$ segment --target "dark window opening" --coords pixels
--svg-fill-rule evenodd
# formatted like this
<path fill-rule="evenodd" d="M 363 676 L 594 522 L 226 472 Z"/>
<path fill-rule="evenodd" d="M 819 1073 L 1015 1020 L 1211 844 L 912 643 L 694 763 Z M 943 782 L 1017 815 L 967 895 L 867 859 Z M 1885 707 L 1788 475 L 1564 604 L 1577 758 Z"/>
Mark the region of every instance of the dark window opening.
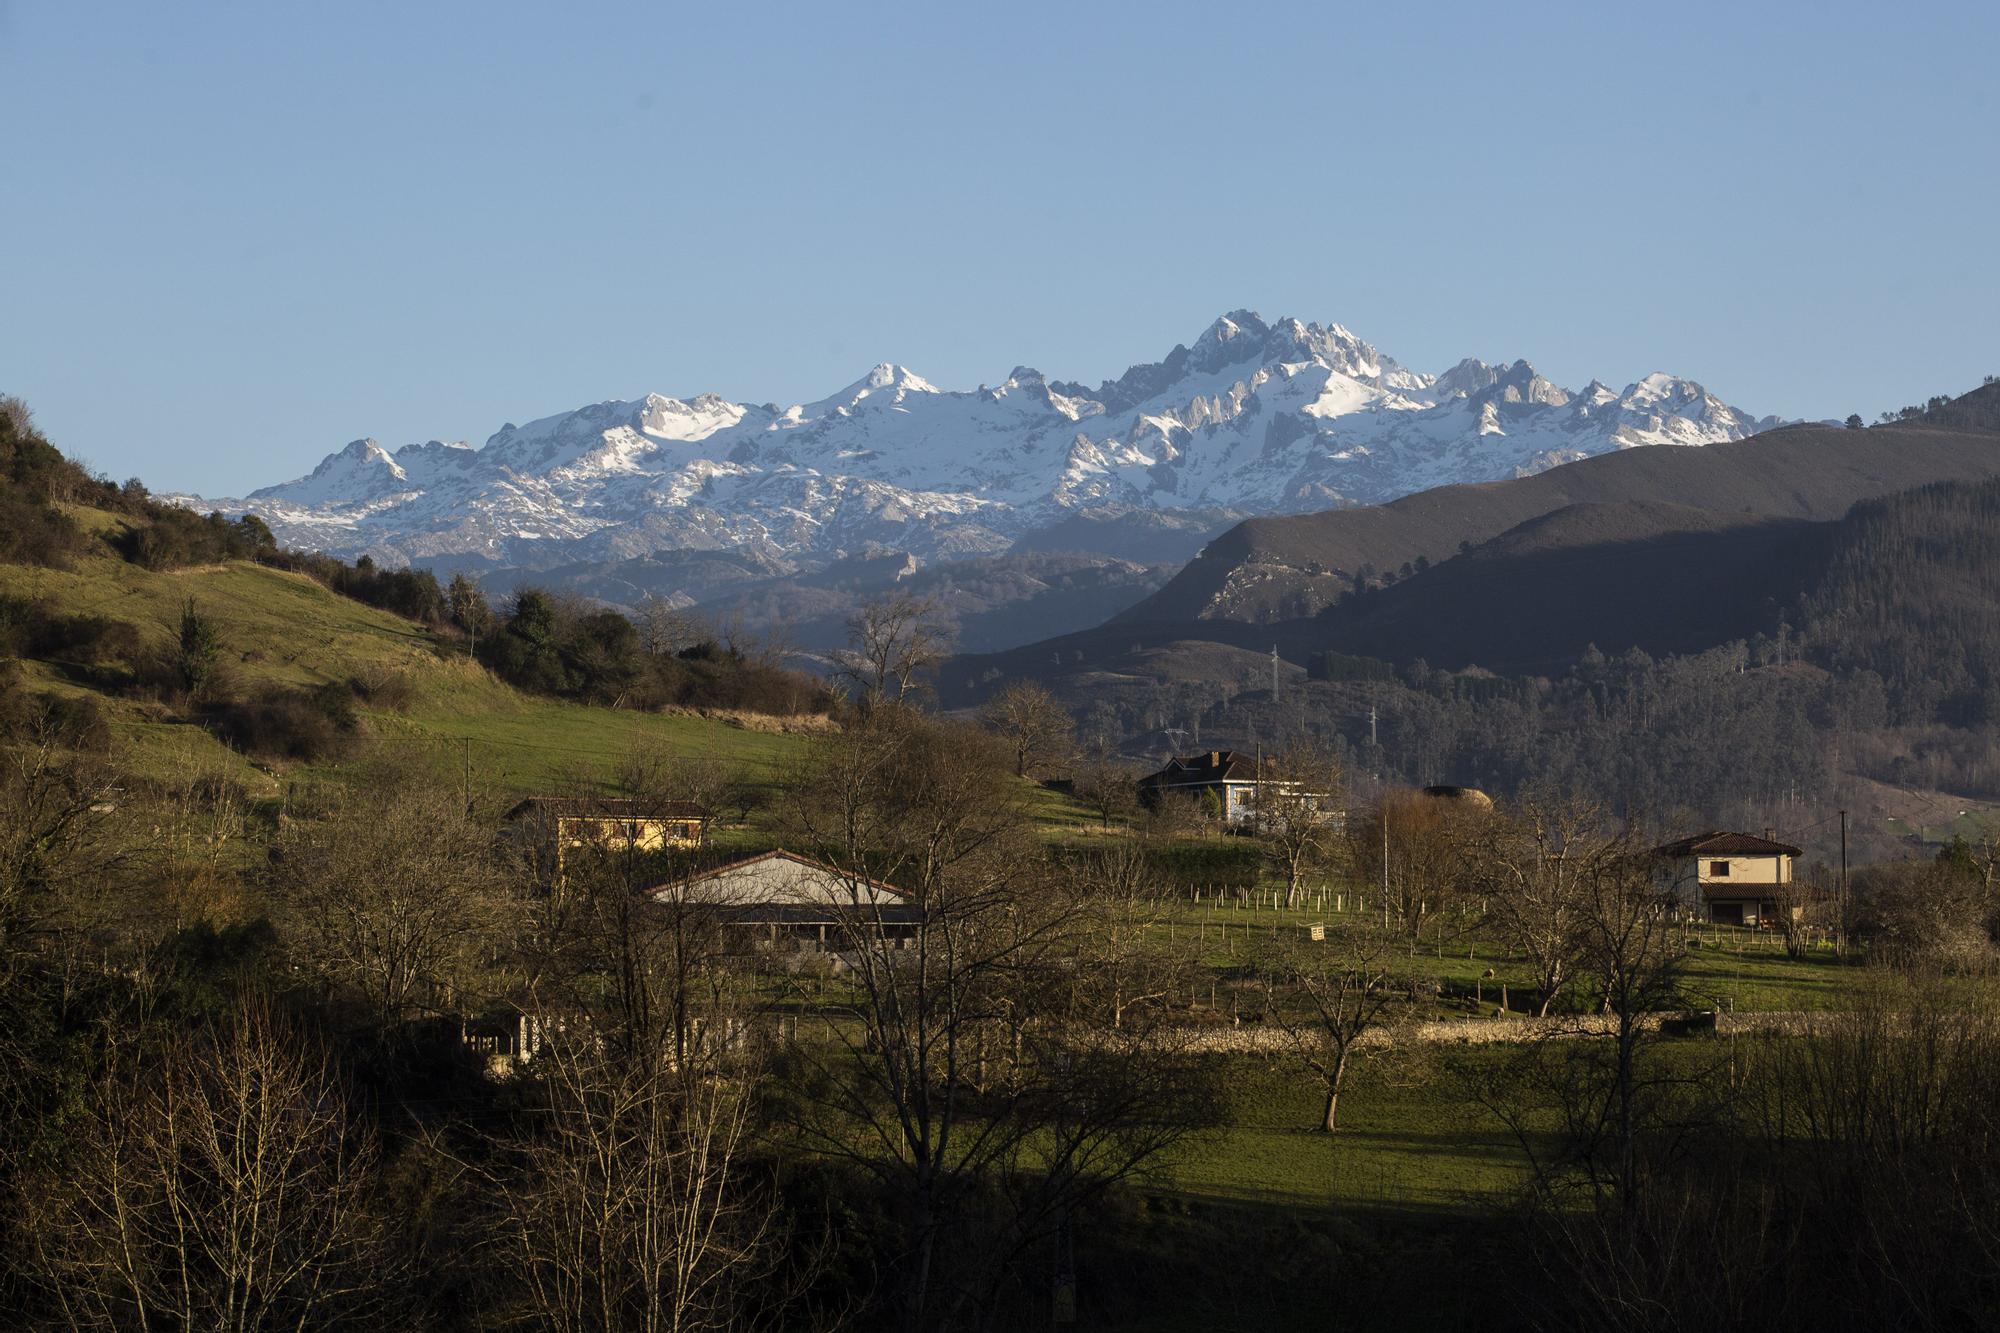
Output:
<path fill-rule="evenodd" d="M 1731 870 L 1731 863 L 1726 860 L 1716 860 L 1710 862 L 1710 877 L 1715 878 L 1725 878 L 1730 876 Z"/>

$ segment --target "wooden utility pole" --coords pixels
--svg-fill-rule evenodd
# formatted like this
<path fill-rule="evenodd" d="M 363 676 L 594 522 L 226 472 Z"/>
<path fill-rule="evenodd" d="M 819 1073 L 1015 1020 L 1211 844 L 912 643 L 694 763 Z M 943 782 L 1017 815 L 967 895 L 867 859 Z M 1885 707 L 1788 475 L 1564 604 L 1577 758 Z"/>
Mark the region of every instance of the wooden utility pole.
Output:
<path fill-rule="evenodd" d="M 1843 955 L 1848 921 L 1848 870 L 1847 813 L 1843 808 L 1839 812 L 1840 844 L 1840 874 L 1837 906 L 1836 937 L 1836 950 Z"/>
<path fill-rule="evenodd" d="M 1382 921 L 1384 931 L 1388 926 L 1389 904 L 1389 805 L 1385 795 L 1381 805 L 1380 816 L 1382 831 L 1381 893 L 1382 903 Z"/>

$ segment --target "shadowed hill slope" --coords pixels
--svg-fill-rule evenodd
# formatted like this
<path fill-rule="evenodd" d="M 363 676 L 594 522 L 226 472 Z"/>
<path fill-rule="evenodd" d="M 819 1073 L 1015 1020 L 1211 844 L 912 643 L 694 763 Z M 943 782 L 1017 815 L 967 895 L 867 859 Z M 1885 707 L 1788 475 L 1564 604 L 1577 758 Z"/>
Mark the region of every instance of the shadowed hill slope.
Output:
<path fill-rule="evenodd" d="M 1363 569 L 1390 570 L 1421 557 L 1434 563 L 1533 519 L 1574 504 L 1642 502 L 1791 519 L 1825 520 L 1839 517 L 1858 501 L 1940 481 L 1975 481 L 2000 474 L 2000 432 L 1918 421 L 1858 430 L 1819 426 L 1784 427 L 1742 441 L 1694 448 L 1648 447 L 1582 460 L 1527 478 L 1425 491 L 1386 505 L 1246 521 L 1215 540 L 1164 588 L 1118 617 L 1124 623 L 1220 619 L 1270 621 L 1310 614 L 1332 601 Z"/>
<path fill-rule="evenodd" d="M 1925 411 L 1921 419 L 1933 425 L 1965 429 L 2000 431 L 2000 379 L 1995 379 L 1966 394 Z"/>
<path fill-rule="evenodd" d="M 1821 560 L 1828 526 L 1808 521 L 1706 511 L 1665 504 L 1589 502 L 1543 515 L 1414 579 L 1344 602 L 1317 619 L 1318 647 L 1404 663 L 1417 659 L 1451 669 L 1475 665 L 1513 672 L 1556 672 L 1593 644 L 1610 653 L 1636 647 L 1655 655 L 1702 651 L 1719 643 L 1773 631 Z M 1287 624 L 1288 640 L 1313 640 L 1315 630 Z"/>
<path fill-rule="evenodd" d="M 1983 628 L 1991 618 L 1994 535 L 1985 532 L 2000 496 L 2000 478 L 1976 484 L 1937 484 L 1862 503 L 1838 519 L 1818 522 L 1649 502 L 1575 504 L 1533 519 L 1408 579 L 1346 598 L 1315 616 L 1252 624 L 1226 620 L 1114 623 L 1004 653 L 954 659 L 940 680 L 948 702 L 973 703 L 996 681 L 1021 677 L 1044 680 L 1084 708 L 1096 688 L 1137 678 L 1254 687 L 1267 680 L 1272 648 L 1289 671 L 1329 652 L 1405 665 L 1421 659 L 1435 669 L 1478 667 L 1509 674 L 1560 674 L 1593 646 L 1610 655 L 1637 648 L 1655 656 L 1697 653 L 1733 641 L 1813 631 L 1822 657 L 1856 666 L 1826 626 L 1848 624 L 1871 668 L 1917 689 L 1928 657 L 1952 658 L 1937 690 L 1979 696 L 1990 675 L 1985 656 L 1999 640 Z M 1985 702 L 1960 706 L 1983 715 Z"/>
<path fill-rule="evenodd" d="M 1079 706 L 1097 686 L 1144 675 L 1159 680 L 1268 682 L 1270 650 L 1280 653 L 1282 675 L 1327 650 L 1404 664 L 1421 658 L 1435 668 L 1481 667 L 1511 673 L 1559 672 L 1592 644 L 1609 653 L 1637 647 L 1656 655 L 1702 651 L 1719 643 L 1771 632 L 1823 563 L 1829 524 L 1659 504 L 1587 502 L 1542 515 L 1413 578 L 1345 600 L 1315 616 L 1251 624 L 1219 619 L 1111 624 L 1003 653 L 955 658 L 940 682 L 949 702 L 971 703 L 991 681 L 1027 676 L 1060 685 Z"/>

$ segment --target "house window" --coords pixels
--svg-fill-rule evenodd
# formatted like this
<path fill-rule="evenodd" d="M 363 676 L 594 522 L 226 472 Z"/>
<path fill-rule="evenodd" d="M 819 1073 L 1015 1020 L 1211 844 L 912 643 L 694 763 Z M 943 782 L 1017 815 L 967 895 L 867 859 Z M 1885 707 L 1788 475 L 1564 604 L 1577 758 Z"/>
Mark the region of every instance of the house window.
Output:
<path fill-rule="evenodd" d="M 1726 860 L 1716 860 L 1710 862 L 1709 872 L 1711 878 L 1728 878 L 1731 873 L 1731 863 Z"/>

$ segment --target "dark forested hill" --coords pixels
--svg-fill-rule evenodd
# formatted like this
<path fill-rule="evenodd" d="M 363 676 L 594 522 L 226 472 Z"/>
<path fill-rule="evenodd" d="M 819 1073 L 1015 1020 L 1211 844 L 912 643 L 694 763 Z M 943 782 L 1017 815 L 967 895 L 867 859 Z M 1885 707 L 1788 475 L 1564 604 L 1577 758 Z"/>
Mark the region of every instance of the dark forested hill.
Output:
<path fill-rule="evenodd" d="M 1895 716 L 1907 722 L 1990 728 L 2000 726 L 2000 482 L 1973 486 L 1936 486 L 1860 505 L 1832 533 L 1821 568 L 1797 612 L 1809 657 L 1840 673 L 1867 673 L 1880 678 Z"/>
<path fill-rule="evenodd" d="M 1648 503 L 1583 503 L 1542 516 L 1414 578 L 1343 601 L 1323 613 L 1314 629 L 1288 627 L 1288 638 L 1316 639 L 1319 648 L 1401 662 L 1419 659 L 1452 669 L 1476 665 L 1502 671 L 1540 673 L 1563 670 L 1593 643 L 1608 652 L 1637 647 L 1653 654 L 1693 652 L 1772 630 L 1804 586 L 1824 534 L 1816 523 Z"/>
<path fill-rule="evenodd" d="M 1267 621 L 1312 614 L 1352 587 L 1420 560 L 1434 563 L 1545 514 L 1576 504 L 1655 503 L 1790 519 L 1834 519 L 1858 501 L 1937 481 L 1970 481 L 2000 475 L 2000 432 L 1977 427 L 1992 420 L 1991 385 L 1937 410 L 1940 415 L 1860 430 L 1818 426 L 1785 427 L 1740 441 L 1694 448 L 1649 447 L 1596 457 L 1516 480 L 1439 488 L 1383 505 L 1246 521 L 1216 539 L 1162 590 L 1120 615 L 1126 623 L 1214 618 Z"/>
<path fill-rule="evenodd" d="M 1954 399 L 1934 404 L 1923 411 L 1921 419 L 1930 424 L 1955 428 L 2000 431 L 2000 379 L 1990 378 L 1980 388 Z"/>
<path fill-rule="evenodd" d="M 1647 502 L 1573 503 L 1405 578 L 1346 597 L 1317 614 L 1254 625 L 1224 620 L 1111 624 L 1004 653 L 961 658 L 946 671 L 943 683 L 952 702 L 970 701 L 986 682 L 1025 675 L 1058 682 L 1084 673 L 1123 672 L 1122 659 L 1142 653 L 1158 672 L 1161 652 L 1192 651 L 1195 644 L 1279 655 L 1299 667 L 1328 652 L 1392 663 L 1516 674 L 1559 674 L 1591 648 L 1607 653 L 1689 654 L 1737 641 L 1805 634 L 1830 667 L 1871 669 L 1932 701 L 1986 689 L 2000 660 L 2000 481 L 1939 484 L 1861 503 L 1841 518 L 1817 522 Z M 1919 703 L 1909 711 L 1928 716 L 1932 706 Z"/>
<path fill-rule="evenodd" d="M 1208 738 L 1208 745 L 1251 745 L 1303 729 L 1339 738 L 1356 766 L 1411 782 L 1470 781 L 1507 791 L 1534 779 L 1577 784 L 1653 810 L 1683 805 L 1717 818 L 1752 819 L 1775 803 L 1841 802 L 1857 779 L 2000 798 L 2000 479 L 1928 486 L 1869 501 L 1825 522 L 1724 513 L 1654 503 L 1578 503 L 1528 521 L 1454 558 L 1346 599 L 1317 616 L 1256 625 L 1221 620 L 1111 625 L 1004 654 L 954 660 L 939 680 L 947 703 L 970 703 L 1005 680 L 1032 676 L 1058 691 L 1098 740 L 1136 753 L 1157 749 L 1166 727 Z"/>
<path fill-rule="evenodd" d="M 1821 523 L 1731 515 L 1654 505 L 1576 505 L 1542 517 L 1412 579 L 1343 602 L 1319 616 L 1316 630 L 1292 622 L 1282 626 L 1286 645 L 1316 640 L 1320 649 L 1402 663 L 1419 660 L 1450 669 L 1478 666 L 1509 673 L 1558 674 L 1593 646 L 1604 652 L 1695 653 L 1738 640 L 1797 635 L 1792 654 L 1840 673 L 1868 671 L 1882 679 L 1899 718 L 1960 726 L 2000 717 L 2000 481 L 1931 485 L 1859 504 L 1842 519 Z"/>

